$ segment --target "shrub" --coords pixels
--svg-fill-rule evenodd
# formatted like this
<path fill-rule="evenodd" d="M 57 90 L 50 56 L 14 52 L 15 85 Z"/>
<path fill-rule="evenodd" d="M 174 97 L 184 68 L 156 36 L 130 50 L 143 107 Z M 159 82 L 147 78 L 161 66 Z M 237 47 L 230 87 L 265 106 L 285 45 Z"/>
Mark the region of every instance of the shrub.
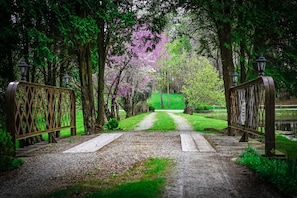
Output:
<path fill-rule="evenodd" d="M 113 118 L 109 119 L 108 123 L 105 124 L 105 128 L 109 129 L 107 130 L 112 130 L 117 129 L 117 128 L 119 125 L 119 123 L 117 119 L 116 118 Z"/>
<path fill-rule="evenodd" d="M 155 107 L 151 104 L 148 104 L 149 110 L 150 112 L 154 112 L 155 111 Z"/>
<path fill-rule="evenodd" d="M 196 107 L 195 110 L 208 110 L 212 109 L 212 106 L 200 105 Z"/>
<path fill-rule="evenodd" d="M 11 170 L 17 168 L 22 165 L 23 161 L 23 160 L 20 159 L 16 159 L 14 156 L 14 145 L 11 139 L 11 135 L 3 131 L 0 131 L 0 170 L 2 171 Z"/>

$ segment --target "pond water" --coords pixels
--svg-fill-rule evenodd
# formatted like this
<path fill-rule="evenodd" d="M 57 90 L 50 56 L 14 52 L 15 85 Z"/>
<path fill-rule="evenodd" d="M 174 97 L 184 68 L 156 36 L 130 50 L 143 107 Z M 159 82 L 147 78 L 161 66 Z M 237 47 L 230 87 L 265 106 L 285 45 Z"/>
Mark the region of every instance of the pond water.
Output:
<path fill-rule="evenodd" d="M 291 138 L 297 138 L 297 106 L 289 106 L 285 108 L 284 107 L 280 107 L 282 108 L 277 107 L 275 113 L 276 113 L 275 126 L 276 132 L 278 132 L 280 131 L 286 134 L 286 136 L 287 136 Z"/>
<path fill-rule="evenodd" d="M 285 134 L 289 137 L 292 138 L 297 138 L 297 107 L 295 104 L 294 106 L 290 105 L 291 106 L 276 106 L 275 115 L 275 125 L 276 133 L 280 133 Z M 215 109 L 212 113 L 208 113 L 207 117 L 211 117 L 217 119 L 227 120 L 227 114 L 226 109 Z"/>

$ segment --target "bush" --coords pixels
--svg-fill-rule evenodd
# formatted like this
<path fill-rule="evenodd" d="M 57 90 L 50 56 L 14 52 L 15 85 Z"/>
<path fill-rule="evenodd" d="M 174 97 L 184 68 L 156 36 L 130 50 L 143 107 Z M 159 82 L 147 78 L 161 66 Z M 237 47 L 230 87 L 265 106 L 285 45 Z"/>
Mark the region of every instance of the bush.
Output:
<path fill-rule="evenodd" d="M 149 110 L 150 112 L 154 112 L 155 111 L 155 107 L 151 104 L 148 104 Z"/>
<path fill-rule="evenodd" d="M 2 171 L 11 170 L 17 168 L 22 165 L 23 161 L 23 160 L 20 159 L 16 159 L 14 156 L 14 145 L 11 139 L 11 135 L 3 131 L 0 131 L 0 170 Z"/>
<path fill-rule="evenodd" d="M 199 111 L 200 110 L 211 110 L 212 108 L 212 106 L 200 105 L 199 106 L 194 109 Z"/>
<path fill-rule="evenodd" d="M 113 130 L 118 128 L 119 124 L 118 120 L 116 118 L 113 118 L 109 119 L 108 123 L 105 124 L 105 128 L 107 128 L 109 130 Z"/>

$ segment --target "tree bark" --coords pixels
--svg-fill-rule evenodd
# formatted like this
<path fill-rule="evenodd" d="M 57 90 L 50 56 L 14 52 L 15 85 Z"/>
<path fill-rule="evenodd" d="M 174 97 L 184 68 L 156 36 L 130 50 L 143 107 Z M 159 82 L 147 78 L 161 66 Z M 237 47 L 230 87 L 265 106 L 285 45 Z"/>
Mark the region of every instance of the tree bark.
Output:
<path fill-rule="evenodd" d="M 123 97 L 121 101 L 120 105 L 124 110 L 126 113 L 126 118 L 128 118 L 132 116 L 133 115 L 132 106 L 131 102 L 130 97 L 126 96 L 127 97 Z"/>
<path fill-rule="evenodd" d="M 120 69 L 119 74 L 118 74 L 115 82 L 114 89 L 112 96 L 111 103 L 111 118 L 115 118 L 116 114 L 115 110 L 117 105 L 116 101 L 116 97 L 118 93 L 118 88 L 120 83 L 120 79 L 123 71 L 123 69 Z"/>
<path fill-rule="evenodd" d="M 78 59 L 80 74 L 81 85 L 82 109 L 83 107 L 84 126 L 85 134 L 94 134 L 95 132 L 95 115 L 93 86 L 92 75 L 92 69 L 91 58 L 90 47 L 87 43 L 86 45 L 79 48 L 78 51 Z"/>
<path fill-rule="evenodd" d="M 230 116 L 231 114 L 229 100 L 230 102 L 229 93 L 229 89 L 232 85 L 232 82 L 231 75 L 234 70 L 234 66 L 232 52 L 232 40 L 231 36 L 232 34 L 232 28 L 230 23 L 228 22 L 221 21 L 217 21 L 217 31 L 218 37 L 221 56 L 223 71 L 223 75 L 225 94 L 225 98 L 228 116 L 228 126 L 230 123 Z M 222 12 L 229 17 L 230 17 L 230 9 L 226 6 Z M 230 132 L 229 135 L 231 135 Z"/>
<path fill-rule="evenodd" d="M 169 75 L 167 72 L 167 108 L 170 109 L 170 88 L 169 81 L 170 83 Z"/>
<path fill-rule="evenodd" d="M 98 24 L 100 31 L 98 35 L 98 82 L 98 113 L 97 117 L 96 122 L 98 125 L 103 126 L 105 123 L 105 119 L 104 112 L 105 114 L 104 107 L 104 78 L 105 66 L 106 56 L 107 42 L 108 42 L 106 37 L 105 39 L 105 29 L 104 24 L 105 24 L 104 20 L 100 19 L 98 23 Z"/>
<path fill-rule="evenodd" d="M 247 78 L 245 63 L 245 54 L 244 41 L 241 41 L 240 44 L 240 78 L 241 82 L 240 80 L 241 83 L 246 82 L 246 76 Z"/>
<path fill-rule="evenodd" d="M 163 99 L 162 88 L 160 88 L 160 99 L 161 109 L 164 109 L 164 104 Z"/>

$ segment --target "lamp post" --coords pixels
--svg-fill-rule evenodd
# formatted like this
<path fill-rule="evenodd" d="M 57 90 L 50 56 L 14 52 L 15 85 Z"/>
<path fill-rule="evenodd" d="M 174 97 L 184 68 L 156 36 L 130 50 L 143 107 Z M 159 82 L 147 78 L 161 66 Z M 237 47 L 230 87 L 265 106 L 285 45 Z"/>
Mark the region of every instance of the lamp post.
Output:
<path fill-rule="evenodd" d="M 256 60 L 259 74 L 259 76 L 263 76 L 264 74 L 266 64 L 267 60 L 266 61 L 265 57 L 262 56 L 260 57 Z"/>
<path fill-rule="evenodd" d="M 20 70 L 21 74 L 21 80 L 26 81 L 26 78 L 29 65 L 25 62 L 23 60 L 19 65 Z"/>
<path fill-rule="evenodd" d="M 70 77 L 67 72 L 64 76 L 65 84 L 66 84 L 66 88 L 69 88 L 69 81 Z"/>
<path fill-rule="evenodd" d="M 233 86 L 237 86 L 238 80 L 238 73 L 235 71 L 234 71 L 231 76 L 232 76 L 232 78 Z"/>

